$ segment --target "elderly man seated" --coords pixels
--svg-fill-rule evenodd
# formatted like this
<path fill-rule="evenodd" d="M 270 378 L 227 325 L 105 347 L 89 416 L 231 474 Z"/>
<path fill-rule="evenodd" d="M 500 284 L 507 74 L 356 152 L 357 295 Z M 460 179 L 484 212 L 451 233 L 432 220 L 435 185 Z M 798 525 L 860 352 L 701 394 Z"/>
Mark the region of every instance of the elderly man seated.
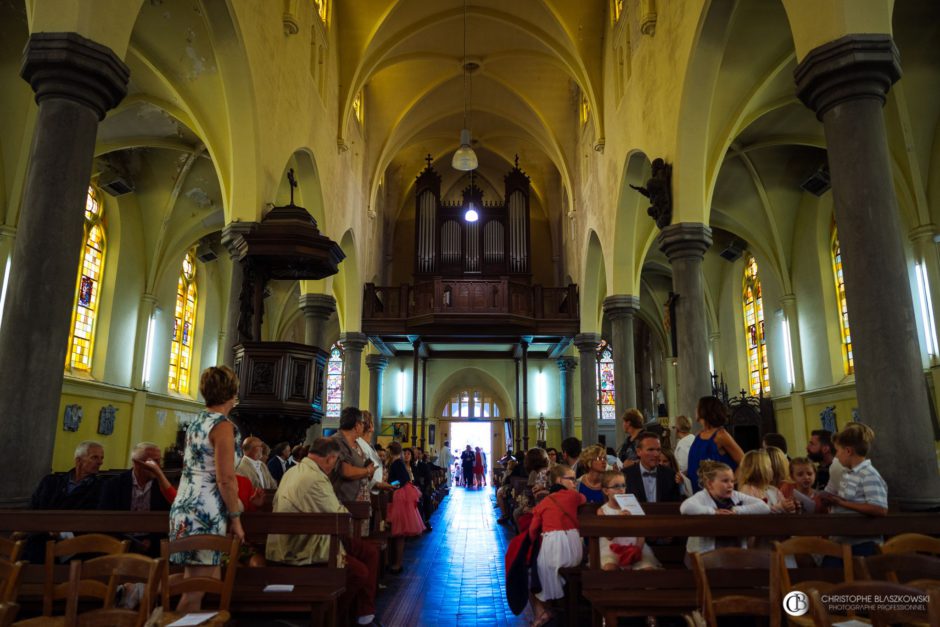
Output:
<path fill-rule="evenodd" d="M 311 446 L 307 457 L 283 477 L 274 498 L 273 509 L 274 513 L 344 513 L 348 511 L 338 500 L 329 480 L 339 457 L 339 445 L 334 439 L 318 438 Z M 344 624 L 352 603 L 355 599 L 357 622 L 361 625 L 378 625 L 374 617 L 379 561 L 376 546 L 352 537 L 344 539 L 340 557 L 345 556 L 346 589 L 340 600 L 340 622 Z M 267 539 L 266 557 L 269 561 L 300 566 L 327 562 L 329 555 L 329 535 L 296 535 L 270 534 Z"/>
<path fill-rule="evenodd" d="M 243 456 L 236 468 L 236 473 L 249 479 L 254 488 L 271 489 L 277 488 L 277 484 L 263 460 L 264 442 L 259 438 L 251 436 L 244 439 L 242 446 Z"/>
<path fill-rule="evenodd" d="M 97 508 L 101 486 L 101 482 L 98 473 L 104 461 L 104 452 L 102 444 L 96 441 L 86 440 L 77 445 L 74 454 L 75 467 L 65 473 L 53 473 L 43 478 L 31 497 L 30 509 L 67 509 L 76 510 Z M 24 554 L 24 558 L 32 562 L 42 562 L 44 558 L 45 541 L 51 537 L 47 534 L 33 534 L 28 540 Z"/>

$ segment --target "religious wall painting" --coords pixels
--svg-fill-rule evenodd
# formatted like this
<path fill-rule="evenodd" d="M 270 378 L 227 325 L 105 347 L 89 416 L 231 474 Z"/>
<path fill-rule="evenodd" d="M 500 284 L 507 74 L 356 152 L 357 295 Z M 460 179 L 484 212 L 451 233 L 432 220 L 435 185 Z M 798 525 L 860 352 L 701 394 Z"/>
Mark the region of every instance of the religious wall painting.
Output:
<path fill-rule="evenodd" d="M 821 428 L 830 432 L 831 433 L 837 433 L 837 427 L 835 406 L 826 406 L 820 413 Z"/>
<path fill-rule="evenodd" d="M 118 409 L 110 404 L 101 408 L 99 412 L 98 428 L 97 432 L 102 435 L 112 435 L 114 430 L 116 415 Z"/>
<path fill-rule="evenodd" d="M 80 426 L 83 416 L 83 409 L 81 405 L 77 404 L 70 404 L 65 407 L 63 418 L 63 431 L 77 432 Z"/>

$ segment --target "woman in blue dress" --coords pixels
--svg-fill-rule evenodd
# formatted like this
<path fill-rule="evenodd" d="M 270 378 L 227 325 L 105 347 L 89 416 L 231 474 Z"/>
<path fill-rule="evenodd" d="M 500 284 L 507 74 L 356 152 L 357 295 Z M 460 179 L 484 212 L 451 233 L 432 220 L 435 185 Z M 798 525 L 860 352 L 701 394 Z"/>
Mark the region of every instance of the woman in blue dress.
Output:
<path fill-rule="evenodd" d="M 702 429 L 696 436 L 689 450 L 687 477 L 691 480 L 693 491 L 697 492 L 704 487 L 699 485 L 698 472 L 698 467 L 703 460 L 710 460 L 726 464 L 734 471 L 743 457 L 744 453 L 728 431 L 724 427 L 728 419 L 725 408 L 719 399 L 713 396 L 705 396 L 700 399 L 697 405 L 696 419 L 701 425 Z"/>
<path fill-rule="evenodd" d="M 226 366 L 209 367 L 201 374 L 200 391 L 206 402 L 206 409 L 187 426 L 183 469 L 177 495 L 170 510 L 169 540 L 173 540 L 195 535 L 207 534 L 224 536 L 231 533 L 244 542 L 244 533 L 241 523 L 242 504 L 239 500 L 235 470 L 239 448 L 235 445 L 239 437 L 238 428 L 229 420 L 228 415 L 237 403 L 238 379 L 234 372 Z M 192 551 L 171 555 L 171 562 L 186 565 L 185 577 L 220 577 L 220 553 L 212 551 Z M 178 611 L 186 612 L 198 609 L 201 602 L 202 593 L 186 593 L 180 599 Z"/>

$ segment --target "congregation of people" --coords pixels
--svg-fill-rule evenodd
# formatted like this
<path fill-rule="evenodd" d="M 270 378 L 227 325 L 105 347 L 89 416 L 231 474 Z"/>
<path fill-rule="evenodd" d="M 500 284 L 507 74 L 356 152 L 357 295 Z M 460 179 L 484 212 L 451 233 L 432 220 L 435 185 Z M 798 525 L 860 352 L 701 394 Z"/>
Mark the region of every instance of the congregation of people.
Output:
<path fill-rule="evenodd" d="M 391 539 L 390 573 L 401 573 L 406 539 L 431 530 L 429 518 L 433 510 L 432 492 L 444 481 L 444 472 L 421 447 L 405 447 L 395 440 L 386 447 L 373 443 L 374 425 L 371 413 L 348 406 L 341 411 L 338 431 L 330 437 L 319 437 L 308 445 L 280 442 L 271 447 L 255 435 L 244 436 L 229 415 L 237 403 L 238 381 L 233 371 L 225 366 L 208 368 L 202 375 L 199 387 L 207 408 L 186 427 L 184 462 L 177 487 L 162 469 L 163 450 L 153 442 L 139 442 L 131 452 L 131 469 L 104 477 L 105 446 L 96 441 L 83 441 L 75 450 L 75 466 L 69 472 L 47 475 L 36 489 L 29 505 L 36 510 L 71 510 L 168 511 L 168 540 L 206 535 L 235 536 L 253 554 L 249 563 L 306 566 L 328 562 L 330 535 L 269 534 L 263 548 L 247 544 L 241 513 L 262 510 L 278 513 L 347 513 L 346 504 L 358 501 L 371 503 L 372 496 L 383 492 L 391 494 L 380 531 Z M 340 556 L 346 575 L 345 591 L 339 600 L 339 617 L 349 617 L 349 624 L 376 625 L 376 598 L 380 568 L 378 544 L 368 539 L 373 520 L 364 520 L 362 534 L 343 535 Z M 185 577 L 220 577 L 222 561 L 219 551 L 174 552 L 169 562 L 184 566 Z M 128 534 L 132 551 L 159 556 L 160 534 Z M 23 556 L 29 561 L 43 562 L 46 541 L 58 538 L 49 533 L 29 536 Z M 199 610 L 202 594 L 183 594 L 176 611 L 191 612 Z"/>
<path fill-rule="evenodd" d="M 541 540 L 532 565 L 539 575 L 529 598 L 537 626 L 556 619 L 552 603 L 565 596 L 565 580 L 560 570 L 583 565 L 587 558 L 579 532 L 578 508 L 585 503 L 595 504 L 597 516 L 629 516 L 622 495 L 632 495 L 641 508 L 646 503 L 677 503 L 680 515 L 814 514 L 841 513 L 881 516 L 888 514 L 887 485 L 868 458 L 875 435 L 870 427 L 853 421 L 836 434 L 826 430 L 813 431 L 804 456 L 789 457 L 786 439 L 778 433 L 765 433 L 761 448 L 744 452 L 725 427 L 728 420 L 724 406 L 716 397 L 703 397 L 698 401 L 696 419 L 701 428 L 696 434 L 688 417 L 677 417 L 674 437 L 656 423 L 648 425 L 637 409 L 628 410 L 622 417 L 625 439 L 616 454 L 601 444 L 586 444 L 573 437 L 562 441 L 561 450 L 534 448 L 507 459 L 497 495 L 500 523 L 510 525 L 531 541 Z M 702 554 L 723 547 L 768 548 L 760 538 L 712 537 L 706 535 L 683 538 L 656 538 L 647 543 L 643 537 L 600 538 L 600 568 L 606 571 L 662 569 L 656 554 L 657 546 L 684 541 L 686 552 L 685 566 L 692 568 L 692 554 Z M 840 537 L 831 539 L 850 545 L 853 556 L 875 555 L 883 538 Z M 841 562 L 827 558 L 825 564 L 840 566 Z"/>

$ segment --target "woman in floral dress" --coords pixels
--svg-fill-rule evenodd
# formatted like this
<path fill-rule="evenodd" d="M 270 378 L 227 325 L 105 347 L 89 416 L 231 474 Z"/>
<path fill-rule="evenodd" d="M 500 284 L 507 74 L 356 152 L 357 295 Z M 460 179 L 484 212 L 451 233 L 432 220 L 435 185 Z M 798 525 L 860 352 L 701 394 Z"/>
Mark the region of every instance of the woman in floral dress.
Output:
<path fill-rule="evenodd" d="M 239 498 L 235 469 L 238 453 L 236 443 L 240 436 L 234 424 L 228 419 L 228 415 L 237 403 L 238 380 L 234 372 L 226 366 L 209 367 L 201 374 L 200 391 L 206 402 L 206 409 L 187 427 L 183 470 L 177 496 L 170 510 L 169 540 L 173 540 L 195 535 L 225 535 L 230 532 L 244 542 L 244 533 L 240 519 L 242 508 Z M 171 555 L 172 562 L 186 565 L 185 576 L 209 576 L 220 577 L 220 553 L 212 551 L 194 551 Z M 182 596 L 177 610 L 189 612 L 198 609 L 203 593 L 189 593 Z"/>

